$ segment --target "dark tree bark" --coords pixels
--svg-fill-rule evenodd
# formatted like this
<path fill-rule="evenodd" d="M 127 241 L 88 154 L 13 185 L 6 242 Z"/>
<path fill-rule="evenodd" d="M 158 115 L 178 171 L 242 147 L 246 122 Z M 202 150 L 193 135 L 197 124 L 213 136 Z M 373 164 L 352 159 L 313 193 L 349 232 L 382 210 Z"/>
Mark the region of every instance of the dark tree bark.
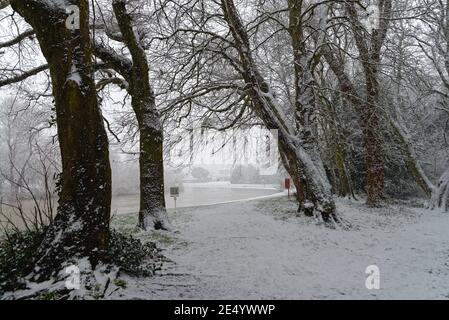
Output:
<path fill-rule="evenodd" d="M 61 3 L 41 0 L 12 0 L 11 5 L 34 29 L 42 51 L 49 65 L 57 117 L 58 136 L 62 160 L 62 187 L 57 215 L 53 223 L 49 228 L 37 255 L 36 278 L 41 279 L 59 271 L 61 264 L 74 259 L 88 257 L 93 266 L 103 259 L 108 248 L 111 193 L 111 171 L 109 161 L 108 140 L 97 98 L 95 84 L 93 78 L 93 66 L 91 42 L 89 30 L 89 2 L 85 0 L 66 0 L 67 5 L 76 5 L 80 10 L 80 28 L 73 30 L 66 27 L 67 13 Z"/>
<path fill-rule="evenodd" d="M 340 64 L 331 50 L 328 46 L 323 46 L 321 51 L 326 61 L 338 79 L 341 91 L 351 103 L 354 107 L 358 114 L 363 134 L 363 138 L 365 153 L 366 187 L 367 199 L 368 206 L 378 206 L 384 198 L 384 176 L 383 141 L 380 126 L 379 112 L 377 104 L 378 92 L 378 87 L 371 87 L 370 94 L 363 98 L 357 91 L 352 82 L 346 74 L 344 70 L 344 66 Z"/>
<path fill-rule="evenodd" d="M 279 133 L 279 148 L 283 162 L 298 189 L 302 191 L 303 201 L 300 210 L 304 210 L 309 214 L 316 214 L 321 216 L 325 222 L 339 221 L 335 204 L 332 197 L 330 185 L 323 167 L 320 156 L 314 144 L 310 129 L 313 123 L 313 99 L 310 95 L 310 69 L 306 69 L 302 63 L 297 70 L 297 94 L 298 100 L 296 113 L 297 117 L 297 128 L 292 128 L 272 93 L 268 84 L 260 73 L 252 56 L 248 36 L 233 1 L 229 0 L 222 0 L 221 3 L 224 16 L 234 39 L 235 46 L 238 51 L 242 68 L 242 76 L 248 88 L 248 93 L 252 101 L 252 108 L 255 113 L 264 123 L 268 129 L 277 129 Z M 298 88 L 299 84 L 306 81 L 305 87 Z"/>
<path fill-rule="evenodd" d="M 378 78 L 381 59 L 381 49 L 385 41 L 392 13 L 392 0 L 385 0 L 379 2 L 379 25 L 371 31 L 370 35 L 360 23 L 354 3 L 346 3 L 346 9 L 360 57 L 365 76 L 366 90 L 366 96 L 364 105 L 357 108 L 361 122 L 363 133 L 365 152 L 366 182 L 367 204 L 371 206 L 378 206 L 384 199 L 384 185 L 385 181 L 384 163 L 383 140 L 380 119 L 379 101 L 380 87 L 378 82 Z"/>
<path fill-rule="evenodd" d="M 128 83 L 127 89 L 132 98 L 131 105 L 136 116 L 140 135 L 140 197 L 139 226 L 146 230 L 155 229 L 172 230 L 167 216 L 164 192 L 163 141 L 163 130 L 160 120 L 160 116 L 156 107 L 154 93 L 150 83 L 149 74 L 149 66 L 145 51 L 140 44 L 133 29 L 132 17 L 127 13 L 126 0 L 113 0 L 113 8 L 121 34 L 121 40 L 129 50 L 132 61 L 123 56 L 119 56 L 113 51 L 100 45 L 95 46 L 95 54 L 106 63 L 110 63 L 112 68 L 122 76 Z"/>
<path fill-rule="evenodd" d="M 318 96 L 318 102 L 326 115 L 324 118 L 324 127 L 327 129 L 323 131 L 324 138 L 326 141 L 326 156 L 329 160 L 330 164 L 329 170 L 332 176 L 333 193 L 338 195 L 340 197 L 351 197 L 356 199 L 353 188 L 350 171 L 348 169 L 348 165 L 347 138 L 343 123 L 339 114 L 341 108 L 346 108 L 346 103 L 339 89 L 335 88 L 334 93 L 330 99 L 323 95 Z M 327 82 L 323 73 L 320 73 L 320 83 L 321 87 L 327 87 L 331 86 Z"/>
<path fill-rule="evenodd" d="M 140 199 L 139 226 L 144 229 L 162 229 L 167 230 L 171 229 L 167 216 L 164 193 L 163 141 L 163 131 L 158 112 L 156 108 L 154 93 L 150 85 L 149 72 L 149 67 L 145 51 L 140 44 L 133 30 L 131 18 L 127 12 L 125 0 L 113 0 L 113 7 L 123 38 L 124 43 L 127 45 L 133 60 L 133 64 L 130 71 L 129 84 L 129 91 L 132 97 L 132 106 L 137 118 L 140 134 Z"/>
<path fill-rule="evenodd" d="M 320 171 L 324 172 L 324 166 L 319 151 L 314 131 L 316 128 L 316 105 L 314 88 L 317 86 L 313 73 L 316 59 L 313 51 L 307 45 L 306 34 L 304 29 L 306 25 L 303 20 L 303 11 L 304 1 L 300 0 L 288 0 L 289 20 L 289 31 L 293 53 L 293 58 L 295 81 L 295 124 L 304 148 L 311 158 L 315 165 L 320 168 Z M 300 209 L 308 216 L 313 216 L 313 206 L 307 205 L 314 197 L 311 189 L 305 181 L 296 186 L 297 190 L 301 190 L 300 194 L 302 202 Z M 296 183 L 301 182 L 295 179 Z"/>
<path fill-rule="evenodd" d="M 385 182 L 384 161 L 383 140 L 378 107 L 379 85 L 376 80 L 368 81 L 367 88 L 368 91 L 367 102 L 364 107 L 359 108 L 362 128 L 365 152 L 366 185 L 367 203 L 370 206 L 378 206 L 384 199 L 384 186 Z"/>
<path fill-rule="evenodd" d="M 355 4 L 347 2 L 345 5 L 348 18 L 360 56 L 360 61 L 362 65 L 365 77 L 366 94 L 364 96 L 359 93 L 345 72 L 344 65 L 340 64 L 330 45 L 322 46 L 321 51 L 322 54 L 339 81 L 341 91 L 353 105 L 359 117 L 363 135 L 365 154 L 366 183 L 367 203 L 370 206 L 378 206 L 384 201 L 384 182 L 385 178 L 384 165 L 383 137 L 382 135 L 379 102 L 380 87 L 378 81 L 378 77 L 381 59 L 381 49 L 385 41 L 392 13 L 392 4 L 391 0 L 380 1 L 380 19 L 378 29 L 373 29 L 371 34 L 367 32 L 359 20 Z"/>

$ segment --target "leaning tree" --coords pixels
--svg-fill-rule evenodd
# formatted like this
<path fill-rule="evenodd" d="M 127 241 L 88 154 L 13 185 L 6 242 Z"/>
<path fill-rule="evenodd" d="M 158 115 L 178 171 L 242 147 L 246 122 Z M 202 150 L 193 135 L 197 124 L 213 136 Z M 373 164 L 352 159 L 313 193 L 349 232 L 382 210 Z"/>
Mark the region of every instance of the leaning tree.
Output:
<path fill-rule="evenodd" d="M 289 1 L 290 23 L 289 29 L 292 39 L 292 45 L 294 53 L 293 61 L 295 73 L 295 116 L 294 127 L 285 115 L 284 109 L 278 102 L 269 84 L 260 71 L 254 57 L 248 32 L 236 7 L 233 0 L 221 0 L 221 8 L 232 37 L 234 47 L 237 52 L 240 65 L 240 73 L 252 102 L 251 106 L 254 112 L 269 129 L 277 129 L 279 134 L 279 147 L 283 161 L 287 170 L 294 180 L 298 190 L 304 190 L 302 209 L 309 215 L 318 214 L 326 221 L 338 221 L 336 207 L 332 196 L 331 189 L 314 137 L 314 116 L 313 71 L 313 59 L 310 50 L 304 42 L 307 36 L 303 30 L 303 21 L 305 5 L 302 1 Z"/>
<path fill-rule="evenodd" d="M 320 40 L 313 35 L 313 24 L 320 23 L 311 9 L 316 6 L 301 1 L 279 2 L 270 1 L 262 3 L 250 2 L 247 6 L 252 9 L 241 14 L 233 1 L 210 2 L 206 1 L 195 1 L 176 6 L 171 10 L 167 7 L 161 10 L 167 16 L 174 15 L 176 19 L 168 19 L 160 38 L 166 40 L 170 49 L 168 59 L 172 56 L 171 68 L 166 68 L 160 73 L 172 75 L 168 81 L 173 88 L 169 102 L 163 109 L 168 111 L 177 110 L 181 115 L 180 120 L 192 114 L 195 106 L 205 109 L 205 114 L 216 113 L 219 125 L 210 125 L 208 120 L 207 127 L 229 128 L 244 123 L 262 125 L 268 129 L 278 131 L 279 149 L 284 166 L 292 178 L 300 195 L 300 211 L 320 217 L 327 221 L 339 221 L 330 186 L 317 145 L 316 132 L 317 127 L 314 91 L 314 48 Z M 277 67 L 282 63 L 270 54 L 280 51 L 287 67 Z M 283 49 L 272 42 L 282 35 Z M 290 18 L 285 12 L 292 12 Z M 225 118 L 226 113 L 230 115 L 230 119 Z"/>

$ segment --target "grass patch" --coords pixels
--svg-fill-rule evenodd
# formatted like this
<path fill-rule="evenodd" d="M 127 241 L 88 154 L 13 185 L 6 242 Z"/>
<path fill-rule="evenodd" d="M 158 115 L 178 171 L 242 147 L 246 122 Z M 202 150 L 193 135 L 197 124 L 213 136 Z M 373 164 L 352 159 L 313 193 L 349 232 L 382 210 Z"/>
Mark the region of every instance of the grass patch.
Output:
<path fill-rule="evenodd" d="M 262 213 L 272 215 L 276 219 L 285 221 L 291 218 L 299 216 L 297 215 L 298 204 L 296 200 L 292 197 L 290 199 L 287 197 L 280 197 L 276 198 L 267 200 L 261 200 L 256 203 L 256 206 Z"/>
<path fill-rule="evenodd" d="M 158 244 L 162 246 L 168 246 L 172 245 L 176 242 L 169 234 L 161 232 L 155 231 L 154 231 L 149 236 L 151 240 Z"/>
<path fill-rule="evenodd" d="M 113 283 L 114 283 L 114 285 L 123 289 L 126 289 L 127 286 L 127 282 L 125 280 L 117 278 L 118 279 L 115 279 Z"/>

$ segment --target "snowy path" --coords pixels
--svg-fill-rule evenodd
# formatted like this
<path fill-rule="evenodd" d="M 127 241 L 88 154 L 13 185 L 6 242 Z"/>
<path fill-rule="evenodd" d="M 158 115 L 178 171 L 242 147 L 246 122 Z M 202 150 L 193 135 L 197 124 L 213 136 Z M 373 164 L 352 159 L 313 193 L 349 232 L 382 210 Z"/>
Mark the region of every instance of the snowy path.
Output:
<path fill-rule="evenodd" d="M 368 210 L 361 203 L 339 202 L 339 209 L 354 226 L 352 231 L 332 230 L 308 221 L 301 217 L 287 217 L 295 205 L 283 199 L 275 199 L 270 201 L 255 201 L 184 210 L 177 215 L 174 222 L 179 231 L 177 242 L 164 253 L 176 263 L 168 263 L 157 277 L 144 281 L 128 279 L 129 285 L 123 298 L 154 299 L 309 299 L 313 298 L 336 299 L 367 299 L 428 298 L 443 299 L 449 297 L 449 215 L 425 212 L 398 206 L 387 209 Z M 379 266 L 381 274 L 381 290 L 368 291 L 365 286 L 365 268 L 373 263 Z"/>

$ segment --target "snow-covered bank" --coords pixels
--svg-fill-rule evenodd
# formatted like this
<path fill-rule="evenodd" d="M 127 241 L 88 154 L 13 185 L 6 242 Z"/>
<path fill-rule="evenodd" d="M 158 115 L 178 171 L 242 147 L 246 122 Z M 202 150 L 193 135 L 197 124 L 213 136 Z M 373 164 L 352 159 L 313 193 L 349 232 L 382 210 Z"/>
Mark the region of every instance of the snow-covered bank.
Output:
<path fill-rule="evenodd" d="M 172 219 L 179 232 L 175 236 L 156 232 L 152 237 L 167 247 L 165 254 L 174 262 L 166 264 L 158 276 L 147 280 L 126 278 L 127 290 L 116 292 L 108 298 L 169 299 L 309 299 L 313 298 L 336 299 L 399 299 L 403 298 L 444 299 L 449 298 L 449 215 L 398 205 L 380 209 L 367 209 L 362 202 L 338 201 L 338 209 L 353 226 L 350 231 L 334 230 L 318 225 L 303 217 L 294 217 L 295 203 L 284 198 L 233 203 L 211 207 L 183 209 L 172 215 Z M 366 267 L 375 264 L 380 268 L 380 290 L 369 290 L 365 287 Z M 124 229 L 132 230 L 132 217 L 119 217 L 115 224 Z"/>

